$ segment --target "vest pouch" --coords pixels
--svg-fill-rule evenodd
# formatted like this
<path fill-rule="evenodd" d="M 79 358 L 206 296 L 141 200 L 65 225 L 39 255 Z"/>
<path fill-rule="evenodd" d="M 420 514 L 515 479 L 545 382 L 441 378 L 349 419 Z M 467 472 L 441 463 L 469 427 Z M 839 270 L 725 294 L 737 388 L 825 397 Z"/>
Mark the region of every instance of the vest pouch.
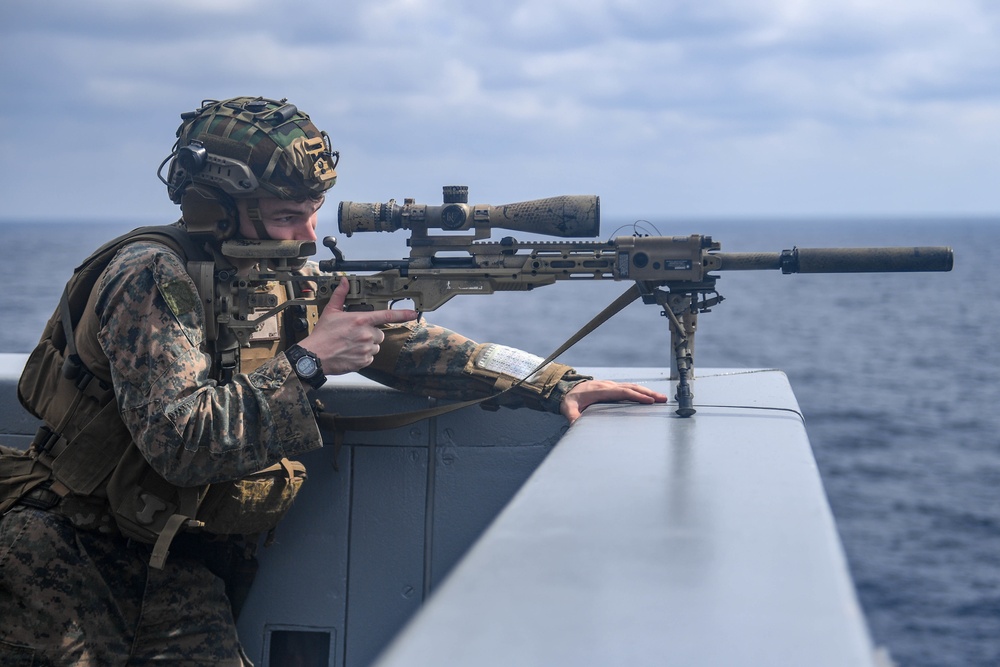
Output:
<path fill-rule="evenodd" d="M 214 484 L 210 486 L 197 512 L 197 519 L 204 523 L 204 531 L 220 535 L 251 535 L 266 532 L 274 528 L 289 510 L 306 476 L 305 466 L 301 462 L 283 459 L 279 463 L 235 481 Z"/>
<path fill-rule="evenodd" d="M 44 420 L 50 415 L 54 415 L 56 421 L 66 414 L 75 396 L 64 397 L 58 390 L 58 385 L 61 381 L 64 356 L 52 343 L 49 337 L 54 326 L 53 319 L 46 328 L 46 335 L 31 353 L 25 364 L 17 386 L 17 393 L 20 403 L 34 416 Z"/>
<path fill-rule="evenodd" d="M 112 515 L 121 533 L 129 538 L 151 544 L 155 542 L 173 515 L 184 514 L 190 518 L 196 513 L 199 488 L 183 489 L 170 484 L 154 471 L 134 444 L 129 444 L 109 479 L 105 490 Z"/>
<path fill-rule="evenodd" d="M 183 488 L 172 485 L 155 472 L 134 445 L 129 445 L 108 482 L 106 491 L 111 511 L 119 530 L 127 537 L 151 544 L 156 543 L 164 529 L 171 531 L 184 530 L 175 516 L 198 520 L 189 524 L 207 532 L 220 535 L 252 535 L 272 530 L 287 512 L 306 477 L 304 464 L 283 458 L 279 463 L 235 481 L 217 483 L 206 487 Z"/>
<path fill-rule="evenodd" d="M 99 408 L 94 402 L 78 410 L 81 420 L 86 419 L 96 409 L 95 414 L 52 461 L 53 476 L 73 492 L 80 495 L 90 495 L 104 482 L 116 467 L 116 463 L 121 455 L 131 447 L 131 435 L 120 416 L 116 402 L 112 401 Z"/>
<path fill-rule="evenodd" d="M 23 451 L 7 447 L 0 446 L 0 515 L 4 514 L 26 494 L 50 478 L 50 473 L 47 467 Z"/>

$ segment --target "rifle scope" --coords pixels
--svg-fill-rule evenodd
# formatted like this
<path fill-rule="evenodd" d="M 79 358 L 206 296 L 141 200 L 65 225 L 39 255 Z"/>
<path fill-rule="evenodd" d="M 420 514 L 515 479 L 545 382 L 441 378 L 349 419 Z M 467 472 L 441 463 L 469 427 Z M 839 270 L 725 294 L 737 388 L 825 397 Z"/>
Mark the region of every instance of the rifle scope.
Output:
<path fill-rule="evenodd" d="M 350 237 L 355 232 L 440 229 L 449 231 L 478 230 L 496 228 L 528 232 L 557 237 L 598 237 L 600 221 L 599 197 L 591 195 L 561 196 L 502 205 L 468 204 L 468 186 L 444 186 L 444 205 L 417 204 L 411 199 L 405 199 L 402 207 L 392 200 L 384 204 L 341 201 L 338 215 L 340 232 Z"/>

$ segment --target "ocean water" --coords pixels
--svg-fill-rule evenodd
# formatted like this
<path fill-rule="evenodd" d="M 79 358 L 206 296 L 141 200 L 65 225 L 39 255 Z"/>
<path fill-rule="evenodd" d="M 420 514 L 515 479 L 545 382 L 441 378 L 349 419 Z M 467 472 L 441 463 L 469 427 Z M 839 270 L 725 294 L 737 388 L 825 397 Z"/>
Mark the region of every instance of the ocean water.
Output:
<path fill-rule="evenodd" d="M 695 366 L 777 368 L 786 372 L 805 415 L 808 431 L 875 643 L 887 647 L 899 667 L 1000 666 L 1000 390 L 1000 272 L 995 249 L 1000 246 L 1000 220 L 853 220 L 790 221 L 654 220 L 648 225 L 664 235 L 711 234 L 728 251 L 775 251 L 792 247 L 949 245 L 955 249 L 955 270 L 949 273 L 813 275 L 782 275 L 778 272 L 724 272 L 717 286 L 726 300 L 699 319 Z M 0 278 L 7 287 L 0 297 L 0 352 L 27 352 L 32 348 L 72 269 L 89 251 L 133 224 L 0 223 Z M 456 299 L 428 318 L 481 341 L 493 340 L 547 355 L 628 286 L 621 283 L 586 281 L 560 284 L 531 292 Z M 655 307 L 633 304 L 561 358 L 577 366 L 664 366 L 670 363 L 667 325 Z M 397 259 L 406 255 L 404 235 L 355 236 L 340 243 L 349 259 Z M 335 221 L 324 220 L 320 233 L 334 233 Z M 603 229 L 609 235 L 618 226 L 606 220 Z"/>

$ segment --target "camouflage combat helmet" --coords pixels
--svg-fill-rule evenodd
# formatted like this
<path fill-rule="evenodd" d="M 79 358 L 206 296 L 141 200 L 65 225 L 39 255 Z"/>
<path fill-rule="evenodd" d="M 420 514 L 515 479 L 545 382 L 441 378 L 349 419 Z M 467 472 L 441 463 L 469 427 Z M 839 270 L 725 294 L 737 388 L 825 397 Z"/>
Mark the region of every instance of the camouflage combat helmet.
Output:
<path fill-rule="evenodd" d="M 328 135 L 316 127 L 307 115 L 283 99 L 278 101 L 257 97 L 241 97 L 221 101 L 207 100 L 195 111 L 181 114 L 182 122 L 177 131 L 177 140 L 171 153 L 161 164 L 159 173 L 172 201 L 180 205 L 184 222 L 191 233 L 209 233 L 220 239 L 231 237 L 238 228 L 235 199 L 247 200 L 250 216 L 260 238 L 267 238 L 260 216 L 257 200 L 262 197 L 276 197 L 288 200 L 319 199 L 335 182 L 339 153 L 332 150 Z M 168 161 L 169 167 L 167 179 L 161 173 Z"/>

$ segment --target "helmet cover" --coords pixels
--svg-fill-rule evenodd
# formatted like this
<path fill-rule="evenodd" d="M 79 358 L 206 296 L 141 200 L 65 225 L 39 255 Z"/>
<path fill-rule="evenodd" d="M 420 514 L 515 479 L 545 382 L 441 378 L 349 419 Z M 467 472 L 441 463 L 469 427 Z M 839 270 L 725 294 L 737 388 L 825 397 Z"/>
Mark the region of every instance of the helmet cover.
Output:
<path fill-rule="evenodd" d="M 284 99 L 278 101 L 257 97 L 240 97 L 221 101 L 207 100 L 195 111 L 182 114 L 182 123 L 177 131 L 177 141 L 171 154 L 164 162 L 170 161 L 168 178 L 164 180 L 172 201 L 181 204 L 188 186 L 208 186 L 234 198 L 276 197 L 288 200 L 300 200 L 319 197 L 335 183 L 339 153 L 332 150 L 328 135 L 313 124 L 309 117 Z"/>

